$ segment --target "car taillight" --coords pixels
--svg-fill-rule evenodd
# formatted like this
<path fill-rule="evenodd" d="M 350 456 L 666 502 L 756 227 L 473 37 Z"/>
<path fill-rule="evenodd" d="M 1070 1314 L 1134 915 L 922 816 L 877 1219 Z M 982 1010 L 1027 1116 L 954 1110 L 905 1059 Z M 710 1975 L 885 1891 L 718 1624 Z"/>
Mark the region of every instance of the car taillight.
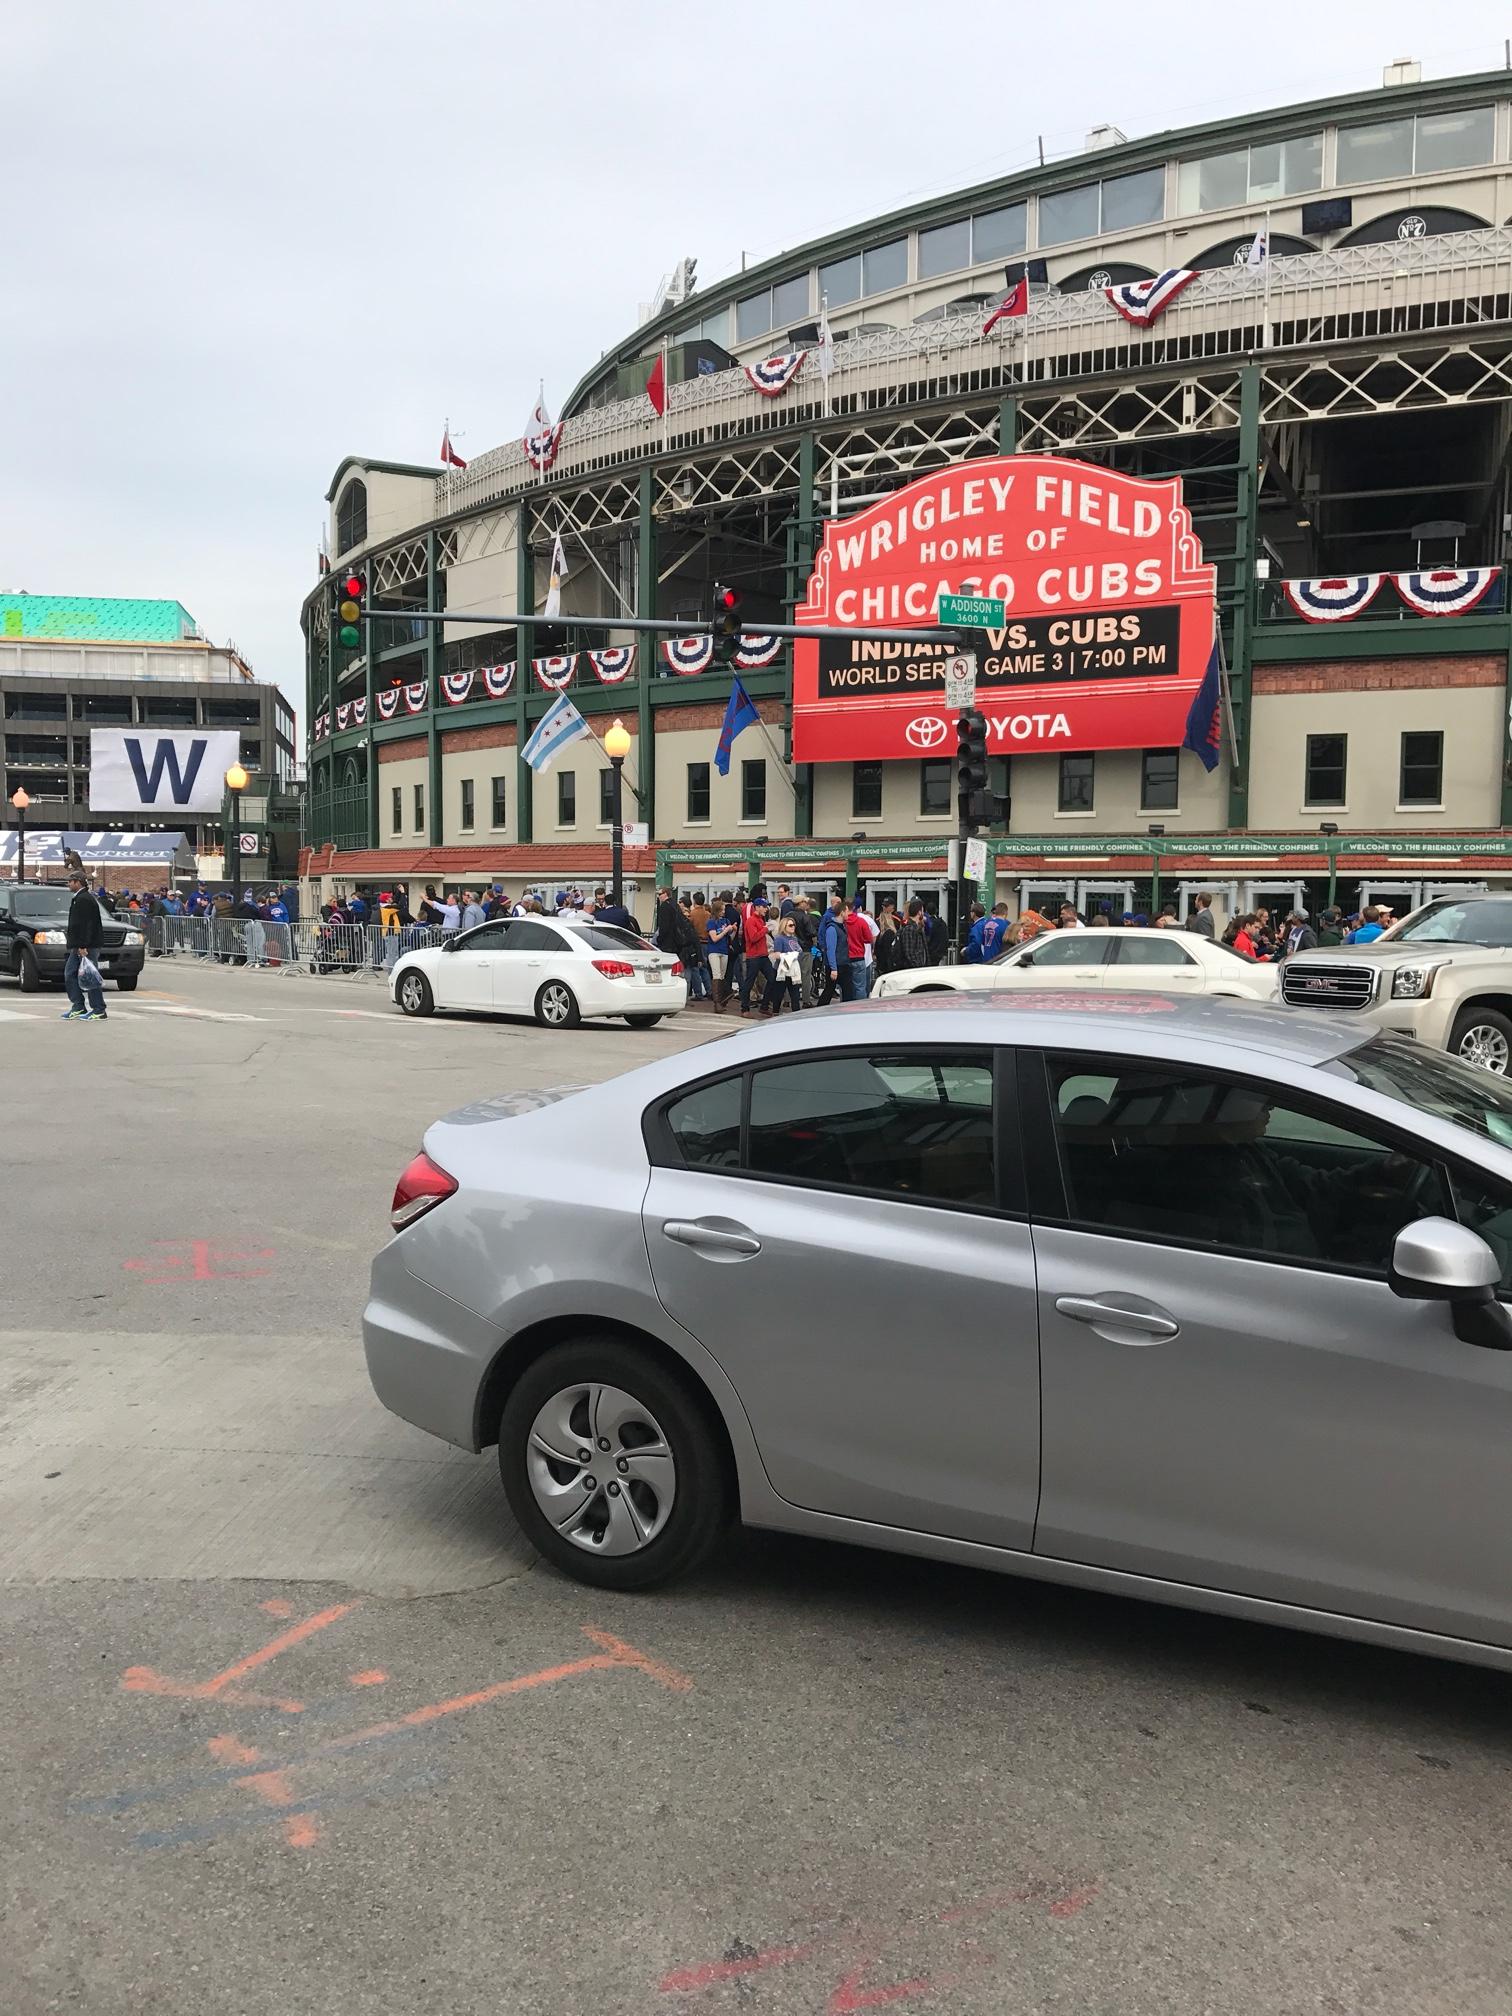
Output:
<path fill-rule="evenodd" d="M 607 977 L 616 978 L 632 978 L 637 969 L 628 961 L 602 958 L 591 961 L 596 970 Z"/>
<path fill-rule="evenodd" d="M 398 1179 L 391 1206 L 391 1222 L 395 1232 L 406 1227 L 458 1190 L 458 1181 L 422 1151 L 414 1157 Z"/>
<path fill-rule="evenodd" d="M 671 977 L 678 977 L 682 976 L 684 970 L 681 961 L 674 961 L 671 971 Z"/>

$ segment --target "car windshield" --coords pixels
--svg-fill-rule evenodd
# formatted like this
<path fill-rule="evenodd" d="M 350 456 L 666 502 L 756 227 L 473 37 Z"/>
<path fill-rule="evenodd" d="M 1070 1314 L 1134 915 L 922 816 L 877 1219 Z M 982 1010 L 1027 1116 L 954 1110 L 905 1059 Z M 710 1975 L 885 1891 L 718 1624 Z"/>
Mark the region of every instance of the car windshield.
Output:
<path fill-rule="evenodd" d="M 1451 898 L 1430 903 L 1387 935 L 1386 943 L 1460 944 L 1502 948 L 1512 946 L 1512 899 L 1491 898 L 1466 900 Z"/>
<path fill-rule="evenodd" d="M 574 940 L 580 940 L 595 950 L 625 950 L 644 951 L 652 948 L 647 940 L 620 927 L 594 924 L 570 926 Z"/>
<path fill-rule="evenodd" d="M 1393 1035 L 1378 1035 L 1331 1063 L 1329 1073 L 1349 1077 L 1362 1086 L 1404 1103 L 1417 1111 L 1462 1127 L 1484 1139 L 1512 1150 L 1512 1080 L 1439 1052 L 1427 1050 L 1411 1040 Z"/>
<path fill-rule="evenodd" d="M 71 892 L 66 888 L 21 888 L 6 892 L 5 900 L 12 914 L 18 921 L 28 923 L 42 923 L 65 920 L 71 903 Z"/>

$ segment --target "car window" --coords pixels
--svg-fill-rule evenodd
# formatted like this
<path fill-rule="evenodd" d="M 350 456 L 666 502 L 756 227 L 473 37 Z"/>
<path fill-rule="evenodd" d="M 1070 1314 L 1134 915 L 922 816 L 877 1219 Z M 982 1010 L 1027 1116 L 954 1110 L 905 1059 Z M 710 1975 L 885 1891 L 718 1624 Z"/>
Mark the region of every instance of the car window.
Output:
<path fill-rule="evenodd" d="M 739 1167 L 743 1077 L 739 1074 L 702 1086 L 666 1107 L 665 1120 L 685 1166 L 692 1168 L 718 1168 L 733 1169 Z"/>
<path fill-rule="evenodd" d="M 1112 959 L 1115 966 L 1138 967 L 1194 968 L 1198 961 L 1173 937 L 1137 937 L 1119 933 L 1112 937 Z"/>
<path fill-rule="evenodd" d="M 1406 1154 L 1339 1118 L 1329 1117 L 1260 1083 L 1219 1078 L 1189 1067 L 1095 1062 L 1071 1056 L 1048 1059 L 1054 1125 L 1070 1220 L 1089 1228 L 1255 1255 L 1386 1273 L 1396 1233 L 1416 1218 L 1454 1214 L 1445 1175 L 1436 1162 Z"/>
<path fill-rule="evenodd" d="M 476 928 L 455 940 L 457 948 L 472 951 L 496 951 L 504 949 L 512 926 L 507 920 L 497 920 Z"/>
<path fill-rule="evenodd" d="M 1096 966 L 1107 961 L 1112 940 L 1100 932 L 1069 930 L 1043 939 L 1037 939 L 1018 964 L 1039 969 Z"/>
<path fill-rule="evenodd" d="M 555 952 L 564 948 L 564 936 L 549 925 L 533 919 L 514 920 L 506 948 L 512 952 Z"/>
<path fill-rule="evenodd" d="M 645 951 L 650 948 L 650 943 L 646 938 L 619 927 L 595 924 L 591 925 L 574 925 L 569 927 L 572 943 L 582 942 L 592 949 L 608 951 L 617 950 Z"/>
<path fill-rule="evenodd" d="M 1455 943 L 1504 948 L 1512 945 L 1512 899 L 1487 898 L 1483 899 L 1443 899 L 1426 906 L 1389 934 L 1391 943 Z"/>
<path fill-rule="evenodd" d="M 797 1183 L 812 1182 L 915 1200 L 992 1207 L 996 1198 L 992 1104 L 992 1062 L 988 1052 L 932 1058 L 926 1051 L 897 1055 L 823 1057 L 756 1070 L 752 1075 L 746 1165 L 752 1172 Z"/>
<path fill-rule="evenodd" d="M 1422 1113 L 1446 1120 L 1502 1147 L 1512 1148 L 1512 1081 L 1398 1035 L 1377 1035 L 1327 1065 L 1330 1075 L 1345 1077 Z"/>

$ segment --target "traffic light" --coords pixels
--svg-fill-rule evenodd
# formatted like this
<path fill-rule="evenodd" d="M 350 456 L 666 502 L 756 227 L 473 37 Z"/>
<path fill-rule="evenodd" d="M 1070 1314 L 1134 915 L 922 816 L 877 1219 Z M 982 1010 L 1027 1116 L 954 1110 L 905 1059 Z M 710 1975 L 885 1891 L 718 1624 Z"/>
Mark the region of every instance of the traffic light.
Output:
<path fill-rule="evenodd" d="M 959 828 L 964 835 L 994 823 L 999 811 L 996 795 L 988 791 L 987 720 L 978 709 L 964 709 L 957 721 L 957 803 Z"/>
<path fill-rule="evenodd" d="M 739 647 L 741 628 L 739 613 L 742 600 L 739 590 L 716 582 L 714 589 L 713 638 L 715 656 L 719 663 L 727 665 L 732 662 Z"/>
<path fill-rule="evenodd" d="M 364 576 L 358 570 L 345 574 L 339 585 L 336 608 L 337 624 L 337 642 L 343 649 L 351 651 L 359 649 L 362 641 L 361 624 L 365 615 L 366 585 Z"/>

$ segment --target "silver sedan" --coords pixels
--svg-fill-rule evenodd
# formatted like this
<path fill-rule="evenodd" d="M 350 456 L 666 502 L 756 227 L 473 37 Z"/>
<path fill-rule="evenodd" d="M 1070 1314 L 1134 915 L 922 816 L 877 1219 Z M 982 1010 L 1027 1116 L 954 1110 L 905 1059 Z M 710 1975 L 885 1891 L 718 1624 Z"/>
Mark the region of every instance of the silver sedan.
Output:
<path fill-rule="evenodd" d="M 1236 1004 L 1106 992 L 1049 1008 L 1030 994 L 892 1001 L 785 1019 L 587 1088 L 485 1101 L 435 1124 L 395 1192 L 393 1238 L 375 1259 L 363 1335 L 377 1395 L 407 1421 L 473 1451 L 497 1444 L 504 1488 L 525 1533 L 553 1564 L 587 1582 L 626 1590 L 662 1582 L 704 1558 L 730 1519 L 1225 1612 L 1512 1668 L 1512 1588 L 1504 1542 L 1512 1509 L 1512 1085 L 1362 1024 Z"/>

